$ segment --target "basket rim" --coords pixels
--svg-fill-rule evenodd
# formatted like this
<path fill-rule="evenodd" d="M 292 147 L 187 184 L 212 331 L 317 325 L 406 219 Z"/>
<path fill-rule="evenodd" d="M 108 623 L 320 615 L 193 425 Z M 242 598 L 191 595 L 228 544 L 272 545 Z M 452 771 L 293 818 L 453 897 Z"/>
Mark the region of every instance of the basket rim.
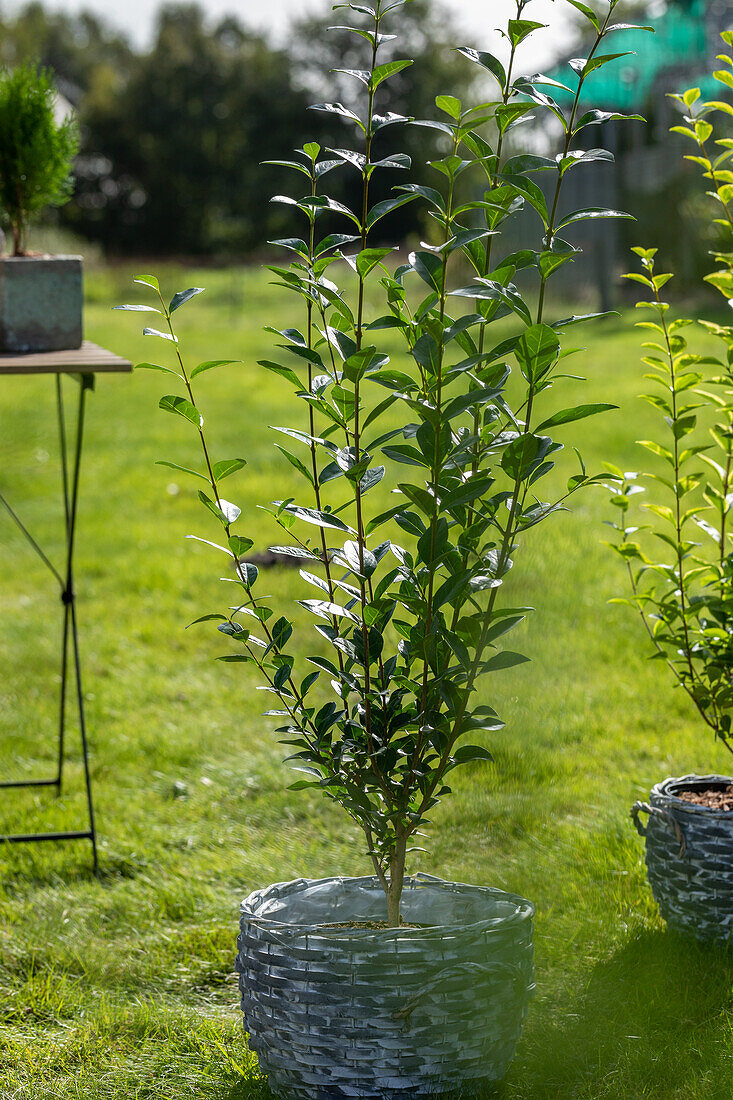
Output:
<path fill-rule="evenodd" d="M 679 777 L 669 777 L 654 785 L 651 791 L 651 799 L 673 805 L 675 810 L 684 813 L 716 818 L 733 823 L 733 811 L 704 806 L 681 799 L 671 788 L 698 785 L 702 783 L 715 784 L 723 783 L 733 785 L 733 777 L 717 774 L 699 775 L 695 773 Z"/>
<path fill-rule="evenodd" d="M 318 923 L 287 922 L 271 917 L 258 915 L 254 907 L 274 890 L 287 895 L 313 886 L 347 883 L 373 887 L 382 891 L 377 876 L 329 876 L 319 879 L 302 878 L 274 884 L 251 893 L 240 902 L 240 921 L 265 930 L 302 933 L 325 939 L 377 938 L 381 940 L 413 938 L 425 938 L 439 934 L 487 929 L 495 927 L 507 928 L 532 919 L 536 913 L 534 904 L 519 895 L 496 888 L 449 881 L 420 872 L 405 877 L 405 889 L 417 889 L 430 886 L 444 888 L 456 892 L 469 892 L 511 902 L 515 907 L 513 912 L 503 916 L 495 916 L 476 921 L 414 927 L 386 928 L 330 928 Z"/>

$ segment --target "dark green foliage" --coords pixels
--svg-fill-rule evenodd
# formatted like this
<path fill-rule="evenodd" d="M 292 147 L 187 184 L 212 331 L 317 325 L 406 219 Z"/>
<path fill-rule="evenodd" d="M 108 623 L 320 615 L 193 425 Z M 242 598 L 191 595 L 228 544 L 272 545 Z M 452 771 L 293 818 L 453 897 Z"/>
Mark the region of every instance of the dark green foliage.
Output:
<path fill-rule="evenodd" d="M 263 172 L 259 163 L 293 141 L 294 119 L 302 117 L 308 100 L 295 87 L 284 53 L 270 49 L 262 37 L 244 30 L 234 19 L 226 19 L 210 30 L 199 7 L 169 7 L 161 13 L 155 45 L 149 54 L 136 59 L 123 93 L 91 97 L 85 110 L 89 151 L 100 153 L 110 162 L 111 187 L 101 178 L 88 182 L 85 221 L 98 223 L 94 231 L 114 245 L 128 250 L 140 247 L 141 233 L 147 250 L 154 253 L 243 252 L 261 242 L 270 190 L 279 173 Z M 270 229 L 277 231 L 276 219 L 270 218 Z"/>
<path fill-rule="evenodd" d="M 649 300 L 638 305 L 651 311 L 655 319 L 638 326 L 652 333 L 643 362 L 649 369 L 652 392 L 641 397 L 661 413 L 666 426 L 663 438 L 638 441 L 660 464 L 654 471 L 631 473 L 609 466 L 619 483 L 613 486 L 612 503 L 619 509 L 614 548 L 627 564 L 633 598 L 620 601 L 638 609 L 657 657 L 667 663 L 675 678 L 692 699 L 705 723 L 733 754 L 731 723 L 733 712 L 733 560 L 730 513 L 733 502 L 733 326 L 701 320 L 700 324 L 722 343 L 724 351 L 720 358 L 691 353 L 685 333 L 694 323 L 687 319 L 669 320 L 669 304 L 659 294 L 673 276 L 655 271 L 656 249 L 635 248 L 643 271 L 626 276 L 646 289 Z M 694 143 L 695 153 L 685 158 L 698 164 L 719 212 L 714 225 L 725 232 L 727 249 L 733 233 L 733 140 L 717 136 L 711 117 L 733 116 L 733 106 L 723 100 L 703 101 L 699 88 L 674 97 L 686 111 L 683 124 L 673 130 Z M 730 304 L 733 299 L 733 252 L 714 253 L 719 270 L 705 278 Z M 661 499 L 643 504 L 652 519 L 651 526 L 636 526 L 630 515 L 632 497 L 645 492 L 644 481 L 659 492 Z M 722 67 L 713 74 L 723 90 L 733 89 L 733 57 L 728 53 L 717 58 Z M 721 36 L 728 47 L 733 46 L 733 32 Z M 648 529 L 655 538 L 644 537 Z"/>
<path fill-rule="evenodd" d="M 74 15 L 58 10 L 50 10 L 35 0 L 22 7 L 12 6 L 12 12 L 5 6 L 0 13 L 0 62 L 10 67 L 32 60 L 53 70 L 62 84 L 63 93 L 77 106 L 81 92 L 93 89 L 93 95 L 101 94 L 111 85 L 118 85 L 128 74 L 133 54 L 126 37 L 87 10 Z"/>
<path fill-rule="evenodd" d="M 545 433 L 613 407 L 605 403 L 573 405 L 551 414 L 549 390 L 568 381 L 562 347 L 564 330 L 586 318 L 549 318 L 546 291 L 553 273 L 575 254 L 567 235 L 580 220 L 619 215 L 618 211 L 580 210 L 563 220 L 557 214 L 562 181 L 582 158 L 569 156 L 583 123 L 578 114 L 579 96 L 612 20 L 617 0 L 609 2 L 588 59 L 579 63 L 581 89 L 567 115 L 531 81 L 514 76 L 521 42 L 542 26 L 521 19 L 527 0 L 518 0 L 506 33 L 513 46 L 506 71 L 495 58 L 464 49 L 464 56 L 495 75 L 495 99 L 471 108 L 449 93 L 435 99 L 441 117 L 416 121 L 439 135 L 441 155 L 432 161 L 431 186 L 407 182 L 376 202 L 371 181 L 383 168 L 409 167 L 399 142 L 409 119 L 383 109 L 384 85 L 410 71 L 404 56 L 382 63 L 385 26 L 399 32 L 405 0 L 349 5 L 354 23 L 345 32 L 361 43 L 363 62 L 348 74 L 362 89 L 351 105 L 326 100 L 315 109 L 348 121 L 357 146 L 325 150 L 307 142 L 290 163 L 297 195 L 276 198 L 299 215 L 303 235 L 276 242 L 292 257 L 289 265 L 271 267 L 277 283 L 296 298 L 295 327 L 276 331 L 281 362 L 264 361 L 304 404 L 301 424 L 278 428 L 283 456 L 302 478 L 305 498 L 276 500 L 268 507 L 277 537 L 276 553 L 305 555 L 303 609 L 313 617 L 318 647 L 301 667 L 289 645 L 296 623 L 273 607 L 252 565 L 239 561 L 231 530 L 241 510 L 222 497 L 192 386 L 165 301 L 152 277 L 140 280 L 155 289 L 168 331 L 145 330 L 174 344 L 185 395 L 164 397 L 161 406 L 197 424 L 210 491 L 199 496 L 221 526 L 239 590 L 218 629 L 235 644 L 224 660 L 254 663 L 259 669 L 293 767 L 306 775 L 294 788 L 314 787 L 343 807 L 362 829 L 373 865 L 387 896 L 389 920 L 398 923 L 406 854 L 444 794 L 453 768 L 491 758 L 486 747 L 470 743 L 502 727 L 498 714 L 475 697 L 481 679 L 527 660 L 505 646 L 506 636 L 532 611 L 504 596 L 505 582 L 527 532 L 559 510 L 578 489 L 599 481 L 580 464 L 562 492 L 537 496 L 563 445 Z M 395 270 L 385 264 L 390 250 L 376 247 L 381 221 L 396 203 L 419 201 L 428 218 L 434 243 L 424 244 Z M 506 139 L 529 109 L 561 119 L 563 134 L 557 160 L 507 158 Z M 501 231 L 527 201 L 536 207 L 543 233 L 512 256 L 501 251 Z M 331 197 L 331 172 L 358 172 L 361 194 L 351 208 Z M 405 343 L 398 370 L 393 368 L 381 334 L 388 329 Z M 519 270 L 534 277 L 536 299 L 525 298 L 512 281 Z M 537 171 L 551 171 L 553 179 L 549 209 L 535 181 Z M 342 235 L 322 237 L 323 216 L 340 216 Z M 391 509 L 375 489 L 383 480 L 395 496 Z M 473 178 L 471 201 L 460 199 L 464 176 Z M 384 304 L 372 314 L 373 290 Z M 486 121 L 495 124 L 489 141 L 484 135 Z"/>
<path fill-rule="evenodd" d="M 50 71 L 26 63 L 13 71 L 5 70 L 0 75 L 0 207 L 12 230 L 15 256 L 24 254 L 26 232 L 31 219 L 47 206 L 60 206 L 69 198 L 72 190 L 71 167 L 78 145 L 76 123 L 71 118 L 57 124 L 54 113 L 54 88 Z"/>
<path fill-rule="evenodd" d="M 233 18 L 210 19 L 204 6 L 168 3 L 160 14 L 152 50 L 140 52 L 95 17 L 51 13 L 32 3 L 16 13 L 0 15 L 0 59 L 37 58 L 54 69 L 66 95 L 78 106 L 82 135 L 82 156 L 78 159 L 75 200 L 63 212 L 63 224 L 113 251 L 165 255 L 242 255 L 291 230 L 290 212 L 268 202 L 272 193 L 286 188 L 287 174 L 275 164 L 263 171 L 259 161 L 278 159 L 284 151 L 300 143 L 305 110 L 313 94 L 313 74 L 351 63 L 342 51 L 350 35 L 326 32 L 324 15 L 301 22 L 280 49 Z M 455 57 L 442 44 L 456 40 L 444 10 L 416 0 L 406 18 L 405 36 L 408 55 L 421 61 L 418 77 L 396 79 L 383 86 L 383 108 L 420 118 L 433 107 L 434 87 L 458 79 L 456 94 L 467 92 L 472 80 L 468 67 L 456 75 Z M 311 116 L 312 133 L 324 148 L 349 145 L 349 128 L 337 114 Z M 380 234 L 401 239 L 424 229 L 421 210 L 405 204 L 380 226 Z M 416 130 L 406 137 L 405 151 L 429 159 L 437 149 L 429 132 Z M 349 204 L 359 192 L 358 174 L 343 173 L 334 189 L 334 196 Z M 375 197 L 387 197 L 400 171 L 382 171 L 375 181 Z M 387 130 L 381 140 L 390 148 Z"/>

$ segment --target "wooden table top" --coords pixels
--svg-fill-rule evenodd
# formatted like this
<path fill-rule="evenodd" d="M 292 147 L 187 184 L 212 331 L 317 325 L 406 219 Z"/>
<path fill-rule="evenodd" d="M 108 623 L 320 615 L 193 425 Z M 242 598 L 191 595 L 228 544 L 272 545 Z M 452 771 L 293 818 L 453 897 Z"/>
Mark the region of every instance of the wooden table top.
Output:
<path fill-rule="evenodd" d="M 80 348 L 60 351 L 27 353 L 23 354 L 0 354 L 0 375 L 9 374 L 107 373 L 132 371 L 132 363 L 97 345 L 85 340 Z"/>

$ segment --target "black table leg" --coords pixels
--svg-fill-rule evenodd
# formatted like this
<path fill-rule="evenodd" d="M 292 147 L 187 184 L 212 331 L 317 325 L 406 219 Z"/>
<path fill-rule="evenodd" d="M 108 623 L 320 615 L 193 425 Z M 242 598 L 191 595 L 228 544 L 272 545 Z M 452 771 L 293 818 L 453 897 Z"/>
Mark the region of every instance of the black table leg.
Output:
<path fill-rule="evenodd" d="M 82 749 L 89 824 L 86 830 L 31 834 L 15 834 L 0 836 L 0 841 L 12 843 L 90 839 L 92 846 L 94 873 L 98 874 L 99 868 L 88 748 L 74 584 L 74 558 L 81 462 L 83 446 L 86 393 L 94 384 L 94 374 L 78 374 L 79 398 L 73 453 L 69 452 L 61 377 L 56 375 L 56 390 L 66 537 L 65 573 L 62 577 L 5 499 L 0 500 L 34 549 L 59 582 L 63 607 L 61 677 L 59 711 L 57 775 L 52 779 L 0 782 L 0 788 L 55 786 L 58 795 L 61 789 L 63 773 L 70 654 L 74 669 L 74 683 L 78 712 Z"/>

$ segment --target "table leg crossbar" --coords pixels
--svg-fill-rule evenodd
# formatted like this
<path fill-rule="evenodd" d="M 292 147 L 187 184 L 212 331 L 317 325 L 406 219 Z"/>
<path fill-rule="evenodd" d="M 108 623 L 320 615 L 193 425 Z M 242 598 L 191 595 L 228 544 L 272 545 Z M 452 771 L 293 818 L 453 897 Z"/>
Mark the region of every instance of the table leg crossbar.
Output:
<path fill-rule="evenodd" d="M 98 873 L 98 857 L 91 781 L 74 586 L 74 559 L 79 483 L 83 442 L 86 392 L 93 388 L 94 374 L 77 374 L 79 396 L 75 435 L 71 451 L 68 444 L 61 376 L 56 374 L 56 396 L 61 462 L 65 523 L 65 568 L 63 576 L 55 567 L 5 498 L 0 494 L 0 501 L 35 551 L 59 583 L 63 612 L 60 697 L 59 705 L 57 771 L 55 778 L 0 782 L 0 789 L 11 789 L 37 787 L 55 787 L 58 796 L 62 788 L 67 708 L 67 698 L 70 687 L 76 697 L 82 751 L 89 825 L 85 830 L 25 834 L 0 835 L 0 842 L 18 843 L 48 841 L 91 840 L 94 870 Z M 69 673 L 73 664 L 73 678 Z"/>

